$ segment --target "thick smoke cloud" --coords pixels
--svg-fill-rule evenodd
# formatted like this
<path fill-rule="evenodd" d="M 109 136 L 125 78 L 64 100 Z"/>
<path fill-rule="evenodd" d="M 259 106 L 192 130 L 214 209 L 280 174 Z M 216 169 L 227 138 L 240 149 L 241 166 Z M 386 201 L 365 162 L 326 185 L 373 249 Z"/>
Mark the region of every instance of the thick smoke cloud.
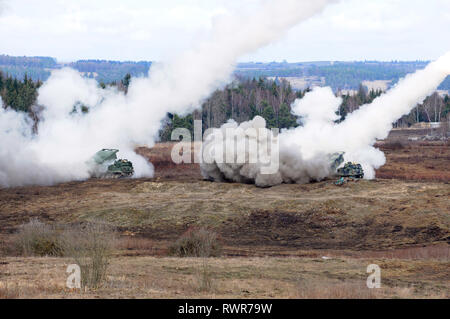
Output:
<path fill-rule="evenodd" d="M 263 117 L 257 116 L 252 120 L 238 125 L 235 121 L 231 120 L 219 129 L 214 129 L 206 134 L 202 147 L 202 154 L 201 173 L 205 178 L 216 181 L 231 181 L 241 183 L 254 183 L 260 186 L 269 186 L 280 183 L 283 181 L 278 170 L 278 150 L 276 146 L 277 135 L 270 130 L 266 129 L 266 123 Z"/>
<path fill-rule="evenodd" d="M 282 132 L 278 137 L 279 145 L 279 171 L 274 174 L 263 174 L 259 169 L 264 166 L 265 159 L 258 163 L 242 162 L 230 162 L 223 164 L 221 160 L 202 164 L 202 173 L 205 177 L 218 181 L 225 180 L 251 182 L 259 186 L 270 186 L 282 183 L 305 183 L 315 180 L 321 180 L 334 174 L 334 170 L 330 167 L 330 157 L 333 153 L 345 152 L 344 160 L 362 163 L 366 178 L 371 179 L 375 177 L 375 170 L 385 164 L 385 156 L 380 150 L 373 147 L 377 139 L 385 139 L 392 128 L 392 123 L 404 115 L 436 90 L 439 85 L 450 73 L 450 52 L 434 62 L 429 64 L 426 68 L 406 77 L 387 93 L 349 115 L 345 121 L 339 124 L 333 123 L 337 118 L 336 113 L 343 100 L 334 95 L 330 88 L 316 88 L 302 99 L 296 100 L 292 106 L 293 114 L 302 117 L 303 126 Z M 216 130 L 207 140 L 203 149 L 207 159 L 213 149 L 224 149 L 223 153 L 233 152 L 234 147 L 232 143 L 225 143 L 230 139 L 236 139 L 241 146 L 255 138 L 249 134 L 235 133 L 238 128 L 245 129 L 249 126 L 265 127 L 265 123 L 261 123 L 261 117 L 240 125 L 232 123 L 225 124 L 221 130 Z M 265 150 L 266 146 L 265 139 L 260 139 L 258 146 Z M 245 159 L 251 158 L 252 154 L 247 148 Z M 263 131 L 262 136 L 269 134 Z M 223 133 L 228 128 L 228 134 Z"/>
<path fill-rule="evenodd" d="M 0 0 L 0 17 L 7 8 L 7 1 L 5 0 Z"/>
<path fill-rule="evenodd" d="M 235 13 L 216 19 L 211 38 L 171 61 L 153 67 L 148 77 L 133 80 L 126 96 L 112 89 L 100 90 L 95 81 L 83 78 L 73 70 L 67 69 L 55 71 L 39 91 L 38 103 L 44 107 L 36 136 L 32 136 L 30 124 L 23 115 L 1 110 L 0 123 L 8 124 L 0 127 L 0 186 L 6 187 L 33 184 L 52 184 L 65 181 L 87 179 L 91 168 L 86 163 L 95 152 L 103 148 L 120 148 L 119 156 L 128 158 L 135 166 L 136 177 L 152 177 L 153 166 L 133 151 L 137 145 L 153 146 L 162 121 L 168 112 L 181 114 L 193 111 L 214 90 L 227 82 L 239 57 L 270 43 L 284 34 L 290 27 L 320 12 L 330 3 L 337 2 L 332 0 L 301 1 L 295 0 L 272 0 L 263 2 L 258 10 L 245 13 Z M 89 114 L 83 114 L 79 109 L 81 105 L 89 107 Z M 74 104 L 78 106 L 78 112 L 72 112 Z"/>

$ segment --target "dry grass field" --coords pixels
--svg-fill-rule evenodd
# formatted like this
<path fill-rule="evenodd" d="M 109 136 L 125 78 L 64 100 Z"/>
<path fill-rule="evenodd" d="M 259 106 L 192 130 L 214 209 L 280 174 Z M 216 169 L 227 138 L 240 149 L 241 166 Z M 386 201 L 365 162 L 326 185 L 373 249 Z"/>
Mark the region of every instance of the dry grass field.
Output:
<path fill-rule="evenodd" d="M 175 258 L 143 256 L 138 257 L 118 256 L 112 262 L 105 285 L 101 289 L 83 291 L 67 289 L 65 285 L 67 275 L 65 271 L 70 261 L 62 258 L 5 258 L 3 262 L 4 273 L 0 285 L 0 297 L 9 298 L 359 298 L 363 299 L 382 298 L 449 298 L 450 287 L 448 270 L 449 264 L 448 259 L 416 259 L 360 258 L 336 257 L 329 259 L 305 257 L 286 257 L 208 258 L 206 266 L 207 275 L 204 274 L 204 260 L 197 258 Z M 382 268 L 382 288 L 371 290 L 366 287 L 366 267 L 374 262 Z M 204 289 L 201 283 L 206 275 L 211 284 L 208 289 Z"/>
<path fill-rule="evenodd" d="M 448 182 L 450 179 L 450 146 L 449 141 L 445 142 L 422 142 L 418 141 L 414 142 L 400 141 L 380 143 L 379 148 L 384 151 L 387 158 L 387 164 L 377 171 L 377 177 L 382 178 L 424 181 L 437 181 Z"/>
<path fill-rule="evenodd" d="M 284 185 L 263 189 L 250 185 L 203 182 L 197 164 L 175 165 L 170 160 L 171 144 L 159 144 L 152 149 L 139 148 L 138 152 L 149 159 L 155 166 L 156 175 L 153 179 L 109 180 L 92 179 L 82 182 L 72 182 L 50 187 L 31 187 L 0 189 L 0 298 L 235 298 L 449 298 L 450 291 L 450 144 L 443 142 L 410 142 L 407 138 L 412 132 L 396 132 L 386 141 L 381 141 L 378 146 L 386 153 L 387 164 L 377 172 L 378 180 L 353 182 L 337 188 L 332 180 L 305 185 Z M 99 220 L 107 222 L 117 229 L 120 237 L 103 288 L 82 292 L 65 289 L 67 265 L 71 262 L 68 258 L 21 257 L 14 250 L 17 229 L 33 217 L 50 225 L 66 225 Z M 168 256 L 169 247 L 186 231 L 201 226 L 216 232 L 223 247 L 223 256 L 216 258 L 181 258 Z M 370 290 L 365 286 L 366 266 L 375 263 L 382 268 L 382 289 Z M 202 283 L 206 280 L 209 284 L 206 290 Z"/>

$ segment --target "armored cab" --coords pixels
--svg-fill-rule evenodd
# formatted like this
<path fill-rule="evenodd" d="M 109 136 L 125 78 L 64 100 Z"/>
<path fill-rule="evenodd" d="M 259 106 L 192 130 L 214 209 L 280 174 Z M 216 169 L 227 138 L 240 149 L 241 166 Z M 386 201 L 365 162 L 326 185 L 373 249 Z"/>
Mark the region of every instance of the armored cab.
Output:
<path fill-rule="evenodd" d="M 130 161 L 123 159 L 117 159 L 117 154 L 120 150 L 112 149 L 103 149 L 95 154 L 92 159 L 92 162 L 95 164 L 94 175 L 98 177 L 105 178 L 115 178 L 130 177 L 134 174 L 134 170 L 133 165 Z"/>
<path fill-rule="evenodd" d="M 134 169 L 132 164 L 129 160 L 119 159 L 121 160 L 116 160 L 113 165 L 108 166 L 108 170 L 107 173 L 108 177 L 114 177 L 118 178 L 123 177 L 129 177 L 133 175 L 134 173 Z"/>
<path fill-rule="evenodd" d="M 338 169 L 337 171 L 337 175 L 343 178 L 357 178 L 359 179 L 364 177 L 364 172 L 362 167 L 361 164 L 353 163 L 349 162 L 344 165 L 344 167 Z"/>

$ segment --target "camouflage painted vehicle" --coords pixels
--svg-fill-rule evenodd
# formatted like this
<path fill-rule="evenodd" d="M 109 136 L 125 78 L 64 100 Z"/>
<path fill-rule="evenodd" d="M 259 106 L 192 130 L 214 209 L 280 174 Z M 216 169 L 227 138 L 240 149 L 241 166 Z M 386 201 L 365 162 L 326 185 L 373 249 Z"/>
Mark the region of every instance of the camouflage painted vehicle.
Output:
<path fill-rule="evenodd" d="M 130 177 L 134 174 L 134 170 L 133 165 L 130 161 L 123 159 L 119 159 L 121 160 L 116 160 L 113 165 L 108 166 L 108 170 L 107 173 L 108 177 L 114 177 L 118 178 L 125 177 Z"/>
<path fill-rule="evenodd" d="M 342 178 L 353 178 L 360 179 L 364 177 L 364 172 L 362 167 L 361 164 L 353 163 L 349 162 L 344 165 L 344 167 L 338 169 L 336 174 Z"/>
<path fill-rule="evenodd" d="M 95 154 L 92 161 L 96 167 L 96 176 L 103 178 L 117 178 L 130 177 L 134 174 L 134 170 L 133 165 L 130 161 L 123 159 L 117 159 L 117 154 L 120 150 L 112 149 L 103 149 Z"/>

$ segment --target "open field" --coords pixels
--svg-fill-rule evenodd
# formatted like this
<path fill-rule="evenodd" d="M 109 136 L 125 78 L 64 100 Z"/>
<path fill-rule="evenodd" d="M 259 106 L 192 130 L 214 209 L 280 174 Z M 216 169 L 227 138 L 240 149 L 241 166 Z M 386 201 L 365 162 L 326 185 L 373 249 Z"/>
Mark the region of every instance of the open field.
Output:
<path fill-rule="evenodd" d="M 377 178 L 392 178 L 405 180 L 438 181 L 448 182 L 450 179 L 450 172 L 449 168 L 450 160 L 450 145 L 442 142 L 408 142 L 410 143 L 383 145 L 379 145 L 385 153 L 387 157 L 387 164 L 380 169 L 377 173 Z M 393 150 L 392 146 L 395 148 L 399 147 L 399 149 Z"/>
<path fill-rule="evenodd" d="M 450 297 L 450 144 L 443 142 L 411 142 L 407 140 L 408 132 L 396 132 L 394 138 L 378 143 L 387 156 L 387 164 L 377 172 L 380 179 L 350 183 L 338 188 L 332 180 L 304 185 L 284 185 L 263 189 L 251 185 L 203 182 L 197 164 L 175 166 L 170 160 L 171 144 L 160 144 L 151 150 L 142 148 L 138 151 L 155 163 L 156 177 L 151 179 L 111 180 L 92 179 L 82 182 L 72 182 L 50 187 L 35 186 L 0 190 L 0 289 L 0 297 L 62 297 L 66 298 L 125 297 L 168 297 L 173 298 L 206 297 L 274 297 L 287 298 L 346 297 L 369 298 L 398 297 Z M 107 284 L 104 288 L 81 295 L 64 289 L 68 260 L 63 258 L 32 258 L 16 257 L 12 248 L 18 226 L 34 217 L 49 224 L 62 225 L 87 221 L 104 220 L 117 227 L 121 236 L 111 267 Z M 197 282 L 204 263 L 200 258 L 167 258 L 168 246 L 194 226 L 203 226 L 215 231 L 224 247 L 224 257 L 207 259 L 207 265 L 214 287 L 207 291 L 199 290 Z M 382 268 L 383 288 L 374 292 L 365 288 L 366 266 L 374 262 Z M 333 259 L 322 259 L 324 255 Z"/>
<path fill-rule="evenodd" d="M 429 260 L 410 260 L 375 258 L 357 258 L 339 257 L 326 260 L 319 258 L 304 257 L 226 258 L 211 258 L 206 261 L 211 288 L 202 290 L 201 282 L 205 265 L 203 260 L 196 258 L 186 258 L 126 257 L 121 256 L 114 259 L 111 265 L 107 282 L 103 288 L 82 293 L 67 289 L 65 285 L 67 275 L 65 271 L 70 260 L 59 258 L 6 258 L 3 262 L 3 274 L 0 278 L 0 297 L 17 298 L 365 298 L 450 298 L 450 280 L 448 272 L 449 261 L 437 259 Z M 382 289 L 369 290 L 366 286 L 367 266 L 374 263 L 382 268 Z"/>
<path fill-rule="evenodd" d="M 436 129 L 434 132 L 429 129 L 407 129 L 405 130 L 392 130 L 388 139 L 377 144 L 386 155 L 387 161 L 385 165 L 377 171 L 377 178 L 392 178 L 406 180 L 437 181 L 450 182 L 450 140 L 444 141 L 409 141 L 408 138 L 414 138 L 421 137 L 426 135 L 439 134 Z"/>
<path fill-rule="evenodd" d="M 131 234 L 154 240 L 173 241 L 192 226 L 205 226 L 213 229 L 220 234 L 224 243 L 230 246 L 268 246 L 316 249 L 381 249 L 450 241 L 450 184 L 435 182 L 418 182 L 391 180 L 362 181 L 338 187 L 331 181 L 305 185 L 282 185 L 266 189 L 257 188 L 251 185 L 222 184 L 203 181 L 103 180 L 92 180 L 87 182 L 66 183 L 56 187 L 42 187 L 2 190 L 0 195 L 1 201 L 0 230 L 3 236 L 13 233 L 16 227 L 34 217 L 46 222 L 67 224 L 81 221 L 104 220 Z"/>

